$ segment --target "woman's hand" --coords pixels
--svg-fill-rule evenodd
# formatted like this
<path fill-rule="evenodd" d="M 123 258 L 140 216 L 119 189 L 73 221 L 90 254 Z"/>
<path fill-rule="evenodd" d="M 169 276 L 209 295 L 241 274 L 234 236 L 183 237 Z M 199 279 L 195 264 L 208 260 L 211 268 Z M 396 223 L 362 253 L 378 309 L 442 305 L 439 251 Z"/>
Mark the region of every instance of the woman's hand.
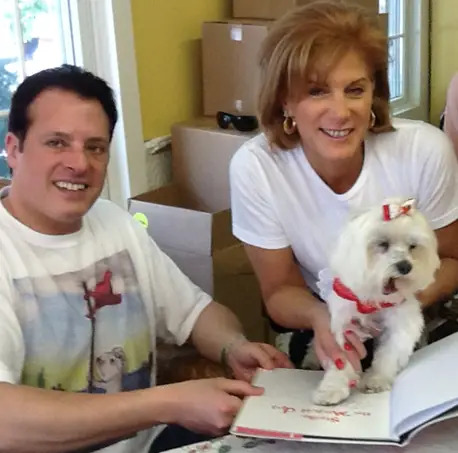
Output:
<path fill-rule="evenodd" d="M 314 343 L 315 351 L 323 369 L 328 369 L 331 360 L 338 369 L 343 369 L 348 360 L 356 372 L 361 372 L 361 361 L 367 354 L 365 347 L 358 335 L 349 329 L 345 334 L 346 342 L 343 350 L 337 343 L 334 336 L 331 331 L 330 326 L 330 316 L 326 304 L 319 302 L 314 308 L 311 322 L 314 333 Z"/>

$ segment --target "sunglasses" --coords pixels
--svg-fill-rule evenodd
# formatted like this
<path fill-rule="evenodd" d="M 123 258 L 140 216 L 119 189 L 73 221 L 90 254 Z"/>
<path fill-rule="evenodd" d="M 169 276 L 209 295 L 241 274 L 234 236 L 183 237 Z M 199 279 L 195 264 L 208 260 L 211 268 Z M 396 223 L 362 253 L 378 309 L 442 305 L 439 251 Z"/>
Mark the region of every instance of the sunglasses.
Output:
<path fill-rule="evenodd" d="M 233 127 L 239 131 L 245 132 L 252 131 L 258 128 L 258 122 L 255 116 L 243 115 L 236 115 L 220 111 L 218 111 L 216 117 L 217 123 L 220 128 L 226 129 L 232 124 Z"/>

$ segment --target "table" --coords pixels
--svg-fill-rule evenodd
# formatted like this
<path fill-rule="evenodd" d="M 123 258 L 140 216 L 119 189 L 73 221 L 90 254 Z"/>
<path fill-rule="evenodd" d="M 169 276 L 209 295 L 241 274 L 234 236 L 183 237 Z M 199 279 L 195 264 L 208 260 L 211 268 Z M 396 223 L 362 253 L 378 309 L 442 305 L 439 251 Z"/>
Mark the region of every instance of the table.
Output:
<path fill-rule="evenodd" d="M 293 442 L 287 441 L 270 441 L 258 439 L 239 438 L 229 435 L 215 440 L 171 450 L 167 453 L 280 453 L 297 453 L 301 452 L 314 453 L 431 453 L 454 453 L 458 451 L 458 419 L 450 419 L 425 428 L 415 436 L 407 446 L 401 449 L 396 446 L 378 445 L 355 445 Z"/>

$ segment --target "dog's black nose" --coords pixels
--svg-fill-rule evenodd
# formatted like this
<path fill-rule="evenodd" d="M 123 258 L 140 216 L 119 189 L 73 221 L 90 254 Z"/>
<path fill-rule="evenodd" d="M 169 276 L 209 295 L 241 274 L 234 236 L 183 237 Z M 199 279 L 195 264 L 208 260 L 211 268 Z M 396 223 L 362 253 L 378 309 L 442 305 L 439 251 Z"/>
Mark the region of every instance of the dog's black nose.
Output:
<path fill-rule="evenodd" d="M 396 263 L 396 267 L 400 274 L 405 275 L 407 275 L 412 269 L 412 265 L 409 261 L 405 260 L 403 260 Z"/>

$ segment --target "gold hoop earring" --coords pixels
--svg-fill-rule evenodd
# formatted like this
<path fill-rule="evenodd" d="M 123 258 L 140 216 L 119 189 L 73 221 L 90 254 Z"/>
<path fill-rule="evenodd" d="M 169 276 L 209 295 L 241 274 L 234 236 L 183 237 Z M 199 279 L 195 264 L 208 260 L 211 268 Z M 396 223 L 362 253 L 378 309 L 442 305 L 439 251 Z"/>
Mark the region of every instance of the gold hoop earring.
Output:
<path fill-rule="evenodd" d="M 373 110 L 371 110 L 370 119 L 370 128 L 373 128 L 375 126 L 376 120 L 377 119 L 375 114 Z"/>
<path fill-rule="evenodd" d="M 286 135 L 291 135 L 295 133 L 297 129 L 297 125 L 295 119 L 292 117 L 285 114 L 285 117 L 283 123 L 283 129 Z"/>

